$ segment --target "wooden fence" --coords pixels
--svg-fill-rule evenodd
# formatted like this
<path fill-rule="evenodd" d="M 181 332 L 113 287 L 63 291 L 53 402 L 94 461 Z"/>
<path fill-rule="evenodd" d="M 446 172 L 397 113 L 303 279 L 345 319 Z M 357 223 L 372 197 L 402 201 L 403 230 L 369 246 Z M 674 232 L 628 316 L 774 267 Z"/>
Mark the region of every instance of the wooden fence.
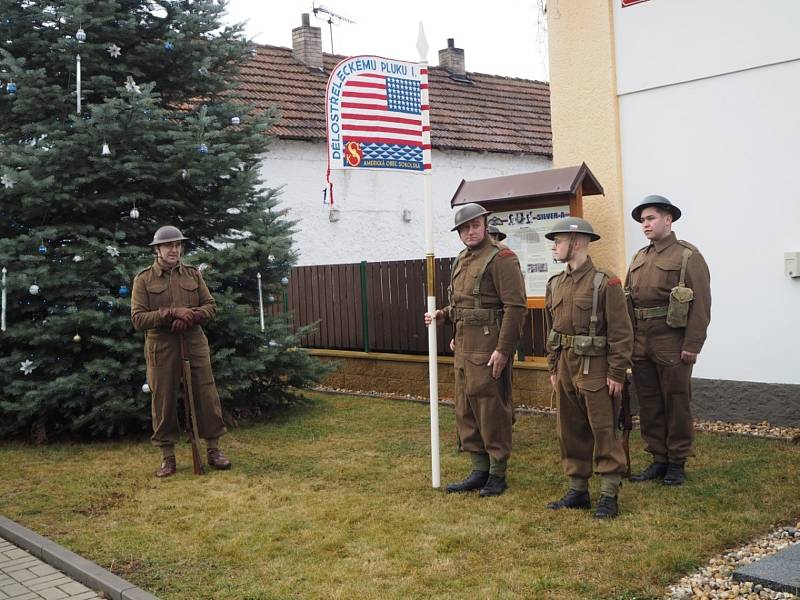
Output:
<path fill-rule="evenodd" d="M 271 306 L 272 311 L 290 310 L 296 327 L 317 323 L 314 333 L 303 336 L 301 342 L 303 347 L 414 354 L 427 354 L 427 331 L 422 318 L 426 308 L 425 260 L 404 260 L 383 262 L 304 266 L 294 268 L 283 301 Z M 545 329 L 542 309 L 529 309 L 520 346 L 520 353 L 525 356 L 544 356 Z M 446 305 L 452 258 L 436 259 L 436 295 L 438 308 Z M 452 325 L 439 329 L 438 354 L 450 355 L 449 342 L 453 335 Z"/>

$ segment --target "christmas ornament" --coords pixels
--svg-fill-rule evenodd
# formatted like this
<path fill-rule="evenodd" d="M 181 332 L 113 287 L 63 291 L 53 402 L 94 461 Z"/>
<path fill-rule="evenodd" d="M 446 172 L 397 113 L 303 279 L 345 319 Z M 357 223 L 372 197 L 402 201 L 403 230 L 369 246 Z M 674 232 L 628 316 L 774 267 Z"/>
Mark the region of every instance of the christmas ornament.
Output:
<path fill-rule="evenodd" d="M 77 333 L 73 336 L 72 341 L 75 343 L 80 343 L 81 341 L 81 336 L 76 332 Z"/>
<path fill-rule="evenodd" d="M 16 94 L 17 90 L 17 88 L 16 84 L 11 81 L 9 81 L 6 86 L 7 94 L 12 95 Z"/>
<path fill-rule="evenodd" d="M 32 295 L 38 295 L 40 288 L 37 284 L 32 284 L 29 288 L 29 293 Z"/>
<path fill-rule="evenodd" d="M 167 51 L 172 51 L 174 48 L 174 44 L 172 41 L 168 40 L 164 42 L 164 49 Z"/>
<path fill-rule="evenodd" d="M 198 69 L 199 74 L 204 77 L 209 75 L 209 71 L 207 67 L 203 66 L 202 67 Z"/>
<path fill-rule="evenodd" d="M 112 44 L 107 47 L 107 50 L 111 58 L 119 58 L 121 54 L 121 48 L 115 44 L 112 43 Z"/>
<path fill-rule="evenodd" d="M 270 340 L 268 343 L 269 346 L 273 348 L 275 348 L 279 346 L 279 343 L 274 340 Z"/>
<path fill-rule="evenodd" d="M 27 360 L 20 362 L 20 370 L 26 375 L 30 375 L 36 367 L 31 360 Z"/>
<path fill-rule="evenodd" d="M 187 180 L 190 178 L 190 174 L 189 170 L 185 169 L 181 169 L 181 176 L 183 180 Z"/>
<path fill-rule="evenodd" d="M 39 254 L 44 255 L 47 253 L 47 248 L 44 243 L 45 242 L 42 242 L 38 249 Z"/>
<path fill-rule="evenodd" d="M 85 42 L 86 38 L 87 37 L 85 32 L 81 26 L 76 33 L 75 38 L 80 42 Z"/>
<path fill-rule="evenodd" d="M 268 261 L 271 263 L 275 262 L 275 260 L 276 260 L 274 255 L 270 254 L 269 256 L 268 254 Z"/>
<path fill-rule="evenodd" d="M 140 215 L 138 209 L 134 206 L 131 210 L 129 214 L 132 219 L 138 219 Z"/>
<path fill-rule="evenodd" d="M 132 76 L 127 76 L 126 83 L 126 91 L 133 93 L 141 94 L 141 90 L 138 84 L 136 84 Z"/>
<path fill-rule="evenodd" d="M 124 298 L 128 296 L 130 292 L 129 288 L 125 285 L 121 285 L 118 290 L 119 295 Z"/>
<path fill-rule="evenodd" d="M 119 251 L 116 247 L 109 245 L 107 247 L 106 245 L 106 250 L 110 256 L 114 257 L 118 257 L 120 255 Z"/>
<path fill-rule="evenodd" d="M 268 303 L 273 303 L 276 301 L 276 297 L 274 295 L 270 294 L 267 298 Z"/>
<path fill-rule="evenodd" d="M 14 185 L 16 184 L 16 180 L 8 174 L 4 174 L 2 178 L 0 178 L 0 183 L 7 189 L 13 189 Z"/>
<path fill-rule="evenodd" d="M 150 387 L 148 383 L 146 381 L 142 386 L 142 392 L 145 393 L 150 393 Z"/>
<path fill-rule="evenodd" d="M 232 125 L 239 125 L 241 121 L 240 117 L 236 116 L 235 116 L 231 118 L 230 121 Z"/>
<path fill-rule="evenodd" d="M 199 145 L 197 149 L 199 153 L 204 154 L 208 154 L 209 150 L 207 144 L 203 143 Z"/>
<path fill-rule="evenodd" d="M 72 262 L 81 262 L 83 259 L 84 258 L 80 255 L 75 255 L 72 260 L 74 261 Z"/>
<path fill-rule="evenodd" d="M 289 278 L 285 276 L 281 278 L 281 283 L 282 285 L 287 286 L 289 283 Z"/>
<path fill-rule="evenodd" d="M 101 156 L 110 156 L 111 152 L 109 146 L 106 142 L 104 142 L 101 151 Z"/>

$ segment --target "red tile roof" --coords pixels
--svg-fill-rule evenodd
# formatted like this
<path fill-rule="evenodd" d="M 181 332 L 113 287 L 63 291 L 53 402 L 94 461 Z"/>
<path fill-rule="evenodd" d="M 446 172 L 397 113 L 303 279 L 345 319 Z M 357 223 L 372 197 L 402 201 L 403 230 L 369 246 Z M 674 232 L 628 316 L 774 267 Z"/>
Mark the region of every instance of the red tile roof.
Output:
<path fill-rule="evenodd" d="M 552 142 L 548 83 L 477 73 L 466 73 L 471 83 L 455 81 L 443 67 L 429 67 L 431 136 L 433 149 L 481 151 L 552 156 Z M 270 132 L 280 138 L 325 141 L 325 121 L 324 98 L 328 75 L 343 56 L 323 54 L 325 73 L 315 72 L 293 58 L 291 48 L 260 45 L 254 58 L 243 67 L 236 87 L 243 100 L 260 108 L 276 107 L 281 117 Z"/>

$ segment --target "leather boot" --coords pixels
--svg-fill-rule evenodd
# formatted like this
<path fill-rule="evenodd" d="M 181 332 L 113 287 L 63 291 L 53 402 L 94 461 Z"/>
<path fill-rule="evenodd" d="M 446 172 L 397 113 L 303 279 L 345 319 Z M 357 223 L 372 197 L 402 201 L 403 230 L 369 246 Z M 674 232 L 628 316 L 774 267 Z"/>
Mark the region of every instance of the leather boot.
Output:
<path fill-rule="evenodd" d="M 483 488 L 489 477 L 489 472 L 483 471 L 473 470 L 467 478 L 460 482 L 448 484 L 446 489 L 447 493 L 460 493 Z"/>
<path fill-rule="evenodd" d="M 617 498 L 616 496 L 610 496 L 603 494 L 600 498 L 597 509 L 593 516 L 599 519 L 609 519 L 617 517 L 619 513 Z"/>
<path fill-rule="evenodd" d="M 683 464 L 675 463 L 669 463 L 664 477 L 662 481 L 663 484 L 672 486 L 681 485 L 685 482 L 685 470 Z"/>
<path fill-rule="evenodd" d="M 175 456 L 167 456 L 169 457 L 164 457 L 160 468 L 156 472 L 156 476 L 160 478 L 165 478 L 171 476 L 175 474 L 177 469 L 176 464 L 176 460 Z"/>
<path fill-rule="evenodd" d="M 590 496 L 588 491 L 581 491 L 570 489 L 561 499 L 547 504 L 547 509 L 555 510 L 567 508 L 572 509 L 591 509 L 591 503 Z"/>
<path fill-rule="evenodd" d="M 207 448 L 207 457 L 209 466 L 219 470 L 225 470 L 230 469 L 232 465 L 228 458 L 223 455 L 222 451 L 218 448 Z"/>
<path fill-rule="evenodd" d="M 639 473 L 630 477 L 629 480 L 634 482 L 638 482 L 663 478 L 667 472 L 667 463 L 653 462 L 645 469 Z"/>
<path fill-rule="evenodd" d="M 479 496 L 484 497 L 497 496 L 502 494 L 508 488 L 505 477 L 490 474 L 485 484 L 480 491 Z"/>

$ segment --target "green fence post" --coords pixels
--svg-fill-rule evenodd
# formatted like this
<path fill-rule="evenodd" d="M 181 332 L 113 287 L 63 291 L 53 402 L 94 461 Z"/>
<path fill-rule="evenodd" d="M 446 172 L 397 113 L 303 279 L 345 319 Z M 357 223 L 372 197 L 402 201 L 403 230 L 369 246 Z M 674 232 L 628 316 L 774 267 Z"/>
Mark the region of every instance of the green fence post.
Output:
<path fill-rule="evenodd" d="M 283 310 L 284 314 L 289 312 L 288 290 L 284 290 L 283 293 Z"/>
<path fill-rule="evenodd" d="M 362 329 L 364 349 L 365 352 L 370 352 L 369 337 L 368 314 L 368 301 L 366 267 L 366 261 L 360 261 L 360 285 L 362 309 Z"/>

